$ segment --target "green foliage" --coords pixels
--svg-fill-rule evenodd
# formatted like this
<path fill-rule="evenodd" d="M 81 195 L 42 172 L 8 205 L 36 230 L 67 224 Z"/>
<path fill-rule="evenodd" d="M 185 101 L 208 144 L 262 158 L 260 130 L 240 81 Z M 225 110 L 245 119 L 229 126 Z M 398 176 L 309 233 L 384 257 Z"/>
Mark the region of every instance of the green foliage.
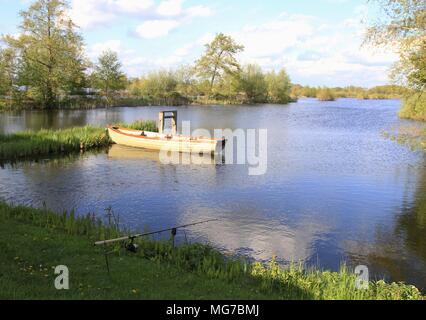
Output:
<path fill-rule="evenodd" d="M 425 36 L 426 24 L 426 5 L 424 0 L 374 0 L 382 9 L 380 20 L 373 22 L 368 31 L 366 37 L 366 42 L 372 43 L 378 45 L 386 45 L 398 42 L 403 50 L 416 43 L 417 40 Z"/>
<path fill-rule="evenodd" d="M 373 24 L 368 30 L 366 38 L 366 42 L 378 46 L 388 46 L 394 48 L 396 43 L 399 49 L 400 61 L 393 67 L 392 77 L 395 81 L 405 85 L 414 90 L 424 92 L 426 89 L 426 4 L 424 0 L 376 0 L 382 9 L 384 18 Z M 421 92 L 412 96 L 407 96 L 404 102 L 401 116 L 415 119 L 424 120 L 424 98 Z M 415 101 L 416 97 L 420 101 Z"/>
<path fill-rule="evenodd" d="M 277 75 L 275 72 L 266 73 L 257 65 L 248 65 L 243 67 L 241 71 L 236 73 L 224 73 L 222 77 L 216 82 L 214 93 L 211 95 L 209 81 L 200 79 L 195 77 L 192 69 L 188 67 L 181 68 L 174 71 L 168 71 L 164 70 L 150 73 L 138 79 L 133 79 L 130 81 L 129 90 L 133 97 L 142 97 L 151 104 L 156 104 L 177 105 L 191 102 L 204 104 L 225 103 L 229 104 L 242 103 L 260 103 L 264 102 L 281 103 L 287 103 L 291 100 L 289 96 L 291 85 L 290 80 L 285 70 L 281 70 Z"/>
<path fill-rule="evenodd" d="M 240 87 L 247 97 L 248 101 L 256 103 L 266 101 L 268 93 L 268 85 L 265 79 L 265 76 L 260 66 L 252 64 L 250 64 L 244 67 L 240 75 Z"/>
<path fill-rule="evenodd" d="M 13 48 L 9 48 L 1 49 L 0 47 L 0 98 L 3 98 L 2 104 L 5 109 L 6 105 L 11 109 L 13 101 L 19 101 L 19 92 L 17 88 L 19 84 L 19 79 L 18 75 L 19 71 L 19 59 L 16 52 Z"/>
<path fill-rule="evenodd" d="M 308 86 L 302 86 L 298 84 L 294 84 L 291 89 L 290 96 L 295 99 L 302 97 L 315 98 L 317 95 L 317 88 Z"/>
<path fill-rule="evenodd" d="M 104 128 L 96 128 L 87 126 L 83 127 L 59 130 L 41 130 L 36 132 L 32 131 L 28 131 L 7 135 L 0 135 L 0 159 L 5 160 L 11 160 L 20 158 L 42 156 L 53 154 L 66 153 L 104 147 L 110 145 L 110 140 Z"/>
<path fill-rule="evenodd" d="M 306 97 L 315 98 L 321 90 L 326 89 L 336 98 L 346 98 L 369 99 L 398 99 L 402 98 L 410 92 L 410 90 L 401 86 L 395 85 L 388 85 L 378 86 L 368 89 L 360 87 L 351 86 L 345 87 L 336 87 L 328 88 L 322 87 L 316 88 L 317 87 L 302 86 L 297 84 L 292 86 L 290 93 L 291 98 Z"/>
<path fill-rule="evenodd" d="M 273 71 L 265 74 L 259 65 L 251 64 L 244 67 L 238 78 L 240 91 L 244 92 L 247 102 L 254 103 L 270 102 L 273 103 L 284 104 L 291 101 L 290 92 L 292 86 L 289 77 L 284 69 L 277 73 Z"/>
<path fill-rule="evenodd" d="M 317 96 L 318 100 L 323 101 L 333 101 L 335 100 L 335 96 L 333 94 L 332 90 L 328 88 L 322 88 L 317 91 Z"/>
<path fill-rule="evenodd" d="M 212 92 L 215 80 L 219 80 L 226 74 L 235 74 L 239 72 L 241 68 L 235 56 L 245 48 L 241 45 L 237 44 L 230 36 L 227 36 L 220 32 L 211 43 L 206 45 L 206 50 L 204 54 L 196 63 L 196 68 L 198 75 L 202 78 L 207 78 L 210 82 L 210 89 Z"/>
<path fill-rule="evenodd" d="M 113 93 L 118 90 L 125 88 L 126 84 L 126 78 L 124 74 L 121 70 L 122 66 L 118 58 L 118 54 L 110 50 L 107 50 L 102 53 L 99 58 L 94 71 L 92 75 L 92 82 L 95 88 L 100 89 L 102 92 L 103 96 L 110 100 Z"/>
<path fill-rule="evenodd" d="M 403 101 L 403 107 L 400 112 L 400 116 L 403 118 L 408 118 L 410 119 L 426 121 L 426 91 L 419 91 L 406 96 Z"/>
<path fill-rule="evenodd" d="M 411 53 L 408 57 L 410 66 L 411 64 L 411 69 L 407 76 L 407 80 L 410 87 L 415 89 L 419 91 L 426 91 L 426 37 L 417 47 L 415 51 Z"/>
<path fill-rule="evenodd" d="M 292 85 L 289 77 L 286 71 L 283 69 L 276 73 L 273 71 L 267 74 L 266 74 L 265 78 L 267 85 L 268 101 L 275 103 L 284 104 L 289 102 L 292 100 L 290 96 Z"/>
<path fill-rule="evenodd" d="M 64 1 L 58 0 L 37 0 L 27 10 L 21 12 L 22 22 L 19 28 L 21 32 L 20 37 L 7 36 L 3 39 L 9 47 L 16 51 L 22 61 L 20 67 L 20 80 L 21 84 L 29 87 L 28 96 L 35 100 L 45 107 L 51 108 L 55 106 L 61 95 L 66 95 L 84 86 L 84 71 L 86 64 L 83 52 L 83 44 L 81 36 L 75 31 L 76 27 L 66 14 L 68 7 Z"/>

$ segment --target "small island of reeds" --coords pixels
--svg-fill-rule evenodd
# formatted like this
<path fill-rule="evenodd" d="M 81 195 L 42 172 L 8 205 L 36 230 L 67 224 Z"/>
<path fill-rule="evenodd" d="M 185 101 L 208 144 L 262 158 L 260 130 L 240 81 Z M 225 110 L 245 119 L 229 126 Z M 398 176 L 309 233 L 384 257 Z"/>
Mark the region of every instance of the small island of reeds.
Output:
<path fill-rule="evenodd" d="M 0 134 L 0 160 L 4 161 L 22 159 L 29 157 L 35 157 L 59 154 L 65 154 L 73 152 L 85 151 L 107 147 L 112 143 L 105 129 L 101 127 L 85 126 L 66 129 L 52 130 L 54 129 L 44 129 L 37 131 L 30 130 L 11 134 Z M 131 124 L 122 123 L 117 125 L 132 129 L 157 132 L 158 130 L 155 121 L 137 121 Z"/>

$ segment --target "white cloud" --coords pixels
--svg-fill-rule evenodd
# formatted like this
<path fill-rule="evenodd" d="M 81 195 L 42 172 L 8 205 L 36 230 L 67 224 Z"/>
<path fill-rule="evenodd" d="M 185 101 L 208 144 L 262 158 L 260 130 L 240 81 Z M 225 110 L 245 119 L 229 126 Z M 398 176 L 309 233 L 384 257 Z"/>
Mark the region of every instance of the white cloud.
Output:
<path fill-rule="evenodd" d="M 214 13 L 212 9 L 206 6 L 200 5 L 199 5 L 188 8 L 186 11 L 187 16 L 190 17 L 208 17 L 213 15 Z"/>
<path fill-rule="evenodd" d="M 157 14 L 161 16 L 162 19 L 155 19 L 146 21 L 136 27 L 136 34 L 142 38 L 151 39 L 166 36 L 173 30 L 184 24 L 190 23 L 194 17 L 206 17 L 210 16 L 214 13 L 210 8 L 203 6 L 198 6 L 190 7 L 186 9 L 182 9 L 183 0 L 168 0 L 162 2 L 157 9 Z"/>
<path fill-rule="evenodd" d="M 107 23 L 112 20 L 115 19 L 116 15 L 115 13 L 105 10 L 106 2 L 108 1 L 100 0 L 72 0 L 71 5 L 70 16 L 76 24 L 82 28 L 86 29 L 98 25 Z"/>
<path fill-rule="evenodd" d="M 154 7 L 154 1 L 152 0 L 110 0 L 108 1 L 107 1 L 111 8 L 114 9 L 119 12 L 136 14 L 141 13 L 145 11 Z"/>
<path fill-rule="evenodd" d="M 169 0 L 161 2 L 157 9 L 157 13 L 162 16 L 176 16 L 182 13 L 182 6 L 183 0 Z"/>
<path fill-rule="evenodd" d="M 107 50 L 111 50 L 121 55 L 123 54 L 123 50 L 124 50 L 122 43 L 120 40 L 108 40 L 108 41 L 100 43 L 96 43 L 94 44 L 87 50 L 89 58 L 92 60 L 96 60 L 102 52 L 106 51 Z"/>
<path fill-rule="evenodd" d="M 237 41 L 245 45 L 245 50 L 244 57 L 259 58 L 267 56 L 273 56 L 281 53 L 287 49 L 295 46 L 304 39 L 313 36 L 316 32 L 312 17 L 300 16 L 283 15 L 281 19 L 269 22 L 263 25 L 254 27 L 246 27 L 240 32 L 234 34 Z"/>
<path fill-rule="evenodd" d="M 137 29 L 144 30 L 150 25 L 159 25 L 162 31 L 157 32 L 160 36 L 164 36 L 164 30 L 169 28 L 169 31 L 177 26 L 171 27 L 172 21 L 179 21 L 179 24 L 190 22 L 191 19 L 198 17 L 207 17 L 212 15 L 213 11 L 208 7 L 201 5 L 197 5 L 184 8 L 184 0 L 166 0 L 162 1 L 158 4 L 152 0 L 72 0 L 70 14 L 75 23 L 84 29 L 90 29 L 98 26 L 111 24 L 116 21 L 119 17 L 131 17 L 137 20 L 144 20 L 143 24 L 138 25 Z M 160 24 L 158 20 L 166 20 L 167 22 Z M 142 34 L 138 31 L 137 34 Z M 143 36 L 146 33 L 142 32 Z"/>
<path fill-rule="evenodd" d="M 181 24 L 175 20 L 151 20 L 143 23 L 136 28 L 136 34 L 142 38 L 151 39 L 161 37 L 168 35 L 170 31 L 177 28 Z"/>
<path fill-rule="evenodd" d="M 338 22 L 331 25 L 312 16 L 283 14 L 277 19 L 261 25 L 247 27 L 238 32 L 231 34 L 237 41 L 245 46 L 245 51 L 239 56 L 244 63 L 257 63 L 267 70 L 286 68 L 294 81 L 306 84 L 321 85 L 346 85 L 350 84 L 370 86 L 387 82 L 387 69 L 398 58 L 393 52 L 379 51 L 366 47 L 362 47 L 362 36 L 365 30 L 357 16 L 351 21 Z M 365 13 L 358 7 L 358 13 Z"/>

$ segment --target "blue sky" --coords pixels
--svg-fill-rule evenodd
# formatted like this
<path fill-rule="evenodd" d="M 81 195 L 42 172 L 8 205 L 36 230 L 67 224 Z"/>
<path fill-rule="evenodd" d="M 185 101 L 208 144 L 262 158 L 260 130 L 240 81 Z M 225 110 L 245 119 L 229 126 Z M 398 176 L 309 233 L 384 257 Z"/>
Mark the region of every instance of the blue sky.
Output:
<path fill-rule="evenodd" d="M 291 76 L 293 82 L 309 85 L 343 86 L 353 84 L 367 87 L 388 83 L 387 71 L 397 57 L 391 52 L 361 46 L 365 26 L 361 21 L 375 18 L 375 10 L 364 0 L 222 0 L 213 1 L 177 0 L 69 0 L 71 7 L 69 14 L 79 26 L 85 40 L 87 55 L 94 61 L 103 50 L 108 48 L 117 51 L 122 61 L 125 71 L 131 76 L 138 76 L 151 70 L 162 68 L 174 68 L 180 65 L 193 63 L 203 52 L 203 45 L 211 40 L 217 32 L 222 32 L 230 35 L 245 46 L 245 50 L 239 57 L 242 63 L 257 63 L 267 70 L 285 68 Z M 0 33 L 18 33 L 19 11 L 28 7 L 30 0 L 0 0 Z"/>

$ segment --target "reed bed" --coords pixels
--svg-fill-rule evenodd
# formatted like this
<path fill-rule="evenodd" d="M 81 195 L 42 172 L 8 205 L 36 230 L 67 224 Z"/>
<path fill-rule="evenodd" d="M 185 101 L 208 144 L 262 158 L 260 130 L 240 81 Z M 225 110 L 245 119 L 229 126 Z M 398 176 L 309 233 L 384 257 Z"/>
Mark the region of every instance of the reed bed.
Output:
<path fill-rule="evenodd" d="M 117 125 L 115 126 L 122 127 L 137 130 L 141 130 L 151 132 L 157 132 L 159 131 L 155 121 L 149 120 L 143 121 L 145 120 L 139 120 L 130 124 L 122 123 L 115 124 Z"/>
<path fill-rule="evenodd" d="M 10 160 L 29 157 L 33 157 L 55 154 L 64 154 L 83 150 L 87 150 L 104 147 L 108 146 L 111 142 L 105 129 L 86 126 L 76 128 L 56 130 L 51 130 L 43 129 L 39 131 L 27 131 L 6 135 L 0 135 L 0 159 L 5 160 Z"/>
<path fill-rule="evenodd" d="M 371 281 L 367 290 L 356 289 L 356 276 L 348 267 L 342 266 L 339 272 L 324 271 L 317 268 L 304 268 L 302 264 L 292 264 L 284 268 L 273 259 L 268 263 L 252 262 L 246 259 L 225 255 L 208 245 L 186 243 L 176 247 L 168 240 L 159 241 L 148 238 L 137 239 L 139 246 L 137 254 L 128 253 L 118 244 L 109 248 L 112 260 L 116 257 L 112 273 L 124 277 L 118 282 L 114 282 L 114 289 L 118 292 L 132 286 L 148 273 L 165 269 L 164 273 L 157 274 L 154 282 L 160 284 L 154 290 L 158 290 L 161 297 L 178 298 L 190 298 L 190 292 L 178 290 L 170 292 L 171 288 L 180 286 L 179 281 L 184 278 L 187 283 L 201 283 L 201 290 L 206 290 L 211 298 L 223 298 L 222 293 L 233 293 L 231 298 L 312 299 L 362 300 L 370 299 L 401 300 L 421 300 L 425 299 L 421 292 L 413 286 L 400 283 L 387 284 L 383 281 Z M 126 233 L 119 226 L 118 218 L 108 209 L 106 222 L 92 214 L 77 217 L 73 212 L 57 214 L 44 208 L 38 209 L 20 206 L 14 206 L 0 202 L 0 224 L 5 225 L 11 221 L 18 222 L 21 227 L 25 225 L 36 226 L 41 234 L 50 234 L 54 231 L 59 232 L 62 238 L 61 252 L 69 249 L 86 252 L 80 256 L 92 261 L 99 257 L 103 249 L 88 249 L 92 241 L 113 238 Z M 106 281 L 99 278 L 99 271 L 96 272 L 96 279 L 92 279 L 90 274 L 84 272 L 85 265 L 78 261 L 80 254 L 74 255 L 73 261 L 92 282 Z M 37 255 L 39 251 L 36 247 L 32 248 L 33 242 L 29 241 L 25 245 L 30 255 Z M 176 273 L 176 283 L 170 283 L 170 274 Z M 132 274 L 128 269 L 144 271 L 139 275 Z M 25 236 L 31 238 L 30 229 L 24 228 Z M 111 283 L 108 290 L 101 294 L 107 296 L 111 294 Z M 53 260 L 57 261 L 56 251 L 51 249 Z M 76 243 L 81 243 L 80 238 L 86 239 L 86 244 L 77 246 Z M 145 279 L 144 291 L 148 290 L 146 283 L 153 279 Z M 9 286 L 13 291 L 13 283 Z"/>
<path fill-rule="evenodd" d="M 29 130 L 12 134 L 0 134 L 0 160 L 15 160 L 23 158 L 35 157 L 59 154 L 68 154 L 74 152 L 85 151 L 104 148 L 112 144 L 105 128 L 89 126 L 55 130 L 45 129 L 34 131 Z M 128 128 L 139 130 L 158 132 L 155 121 L 137 121 L 130 124 L 121 123 L 116 125 Z"/>

